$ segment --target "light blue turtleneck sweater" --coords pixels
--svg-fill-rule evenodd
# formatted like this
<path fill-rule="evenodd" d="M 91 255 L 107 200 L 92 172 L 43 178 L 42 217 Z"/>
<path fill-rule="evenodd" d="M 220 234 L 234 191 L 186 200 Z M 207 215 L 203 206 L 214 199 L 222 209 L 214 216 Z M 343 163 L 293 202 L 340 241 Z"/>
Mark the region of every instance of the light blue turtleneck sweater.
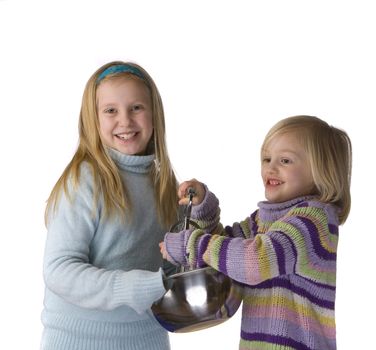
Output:
<path fill-rule="evenodd" d="M 132 220 L 122 220 L 118 217 L 107 219 L 102 216 L 103 204 L 101 198 L 96 208 L 93 207 L 93 180 L 90 168 L 86 163 L 82 163 L 79 188 L 74 189 L 70 183 L 69 189 L 73 197 L 73 203 L 63 194 L 58 204 L 57 211 L 50 217 L 44 257 L 44 277 L 46 286 L 42 320 L 44 327 L 41 346 L 42 350 L 121 350 L 165 350 L 170 349 L 167 332 L 157 323 L 150 311 L 151 304 L 165 293 L 161 271 L 162 259 L 158 246 L 167 230 L 159 223 L 155 206 L 153 190 L 149 174 L 155 156 L 128 156 L 110 149 L 109 153 L 117 165 L 132 202 Z"/>

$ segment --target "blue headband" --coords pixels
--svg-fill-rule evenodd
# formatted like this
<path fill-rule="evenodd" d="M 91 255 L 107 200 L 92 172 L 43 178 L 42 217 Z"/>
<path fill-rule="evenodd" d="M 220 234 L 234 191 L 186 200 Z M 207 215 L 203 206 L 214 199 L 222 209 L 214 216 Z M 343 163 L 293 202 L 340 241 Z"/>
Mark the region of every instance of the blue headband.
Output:
<path fill-rule="evenodd" d="M 111 74 L 120 73 L 130 73 L 135 75 L 141 78 L 141 79 L 145 79 L 142 73 L 138 68 L 125 64 L 117 64 L 119 65 L 114 65 L 109 67 L 102 72 L 98 77 L 96 83 L 97 81 L 97 84 L 101 81 L 107 76 Z"/>

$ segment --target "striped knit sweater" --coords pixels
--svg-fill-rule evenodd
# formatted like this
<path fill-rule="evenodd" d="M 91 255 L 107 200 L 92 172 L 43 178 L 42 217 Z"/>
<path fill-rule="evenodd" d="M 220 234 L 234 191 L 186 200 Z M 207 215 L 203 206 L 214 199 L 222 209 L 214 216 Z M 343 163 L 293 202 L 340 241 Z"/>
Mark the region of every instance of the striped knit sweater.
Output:
<path fill-rule="evenodd" d="M 198 220 L 205 229 L 195 230 L 186 230 L 179 233 L 168 233 L 165 237 L 165 243 L 169 256 L 169 260 L 176 263 L 187 264 L 197 267 L 207 264 L 229 276 L 243 286 L 242 293 L 243 298 L 240 349 L 298 350 L 336 350 L 335 320 L 334 315 L 336 272 L 336 253 L 338 237 L 337 207 L 320 202 L 313 197 L 302 197 L 283 203 L 260 202 L 256 211 L 245 220 L 223 230 L 219 222 L 219 212 L 218 199 L 208 190 L 204 200 L 199 206 L 193 207 L 192 216 Z"/>

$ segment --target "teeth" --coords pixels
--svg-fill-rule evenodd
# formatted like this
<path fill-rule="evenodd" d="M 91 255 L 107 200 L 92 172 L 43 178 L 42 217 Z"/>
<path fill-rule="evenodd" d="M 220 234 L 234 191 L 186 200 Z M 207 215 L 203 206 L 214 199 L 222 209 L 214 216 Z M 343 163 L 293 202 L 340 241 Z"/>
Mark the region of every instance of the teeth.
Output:
<path fill-rule="evenodd" d="M 133 137 L 136 133 L 134 132 L 132 133 L 122 134 L 118 134 L 117 136 L 122 139 L 124 140 L 128 140 Z"/>
<path fill-rule="evenodd" d="M 279 185 L 282 183 L 280 181 L 276 180 L 269 180 L 269 183 L 272 185 Z"/>

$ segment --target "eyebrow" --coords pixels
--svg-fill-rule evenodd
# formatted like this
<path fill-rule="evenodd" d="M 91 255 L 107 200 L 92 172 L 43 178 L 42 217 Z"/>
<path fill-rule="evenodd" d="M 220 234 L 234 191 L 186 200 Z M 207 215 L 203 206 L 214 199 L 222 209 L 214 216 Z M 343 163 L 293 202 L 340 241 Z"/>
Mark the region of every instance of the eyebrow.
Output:
<path fill-rule="evenodd" d="M 105 103 L 101 104 L 97 103 L 97 108 L 103 109 L 102 108 L 112 107 L 116 106 L 116 103 L 111 103 L 111 102 L 109 103 Z"/>
<path fill-rule="evenodd" d="M 283 149 L 279 151 L 282 153 L 292 153 L 298 155 L 299 155 L 296 151 L 289 149 Z"/>
<path fill-rule="evenodd" d="M 297 152 L 293 150 L 289 149 L 283 149 L 278 151 L 280 152 L 278 153 L 290 153 L 296 155 L 297 157 L 301 157 L 301 155 Z M 261 154 L 269 153 L 268 149 L 264 149 L 266 148 L 262 149 Z"/>

